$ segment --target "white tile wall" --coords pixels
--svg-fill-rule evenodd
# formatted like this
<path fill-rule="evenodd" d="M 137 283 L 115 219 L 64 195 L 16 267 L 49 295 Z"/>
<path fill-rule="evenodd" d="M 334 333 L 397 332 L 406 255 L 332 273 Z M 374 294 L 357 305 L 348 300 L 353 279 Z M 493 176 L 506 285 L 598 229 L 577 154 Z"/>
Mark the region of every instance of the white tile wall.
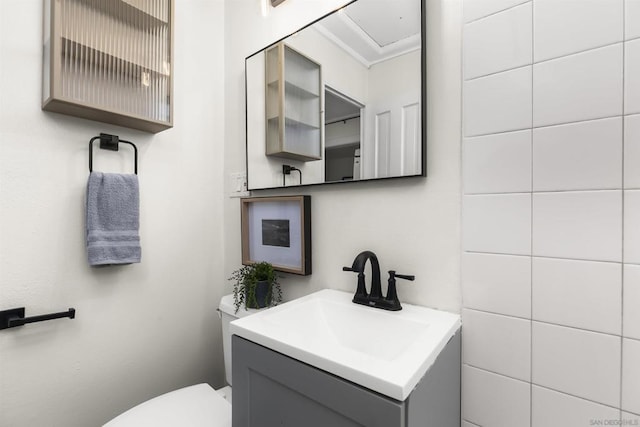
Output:
<path fill-rule="evenodd" d="M 640 114 L 636 115 L 626 116 L 624 119 L 625 126 L 624 141 L 624 187 L 629 189 L 632 188 L 640 189 L 640 166 Z"/>
<path fill-rule="evenodd" d="M 640 415 L 640 341 L 629 339 L 623 339 L 623 359 L 622 363 L 623 367 L 622 382 L 622 409 Z"/>
<path fill-rule="evenodd" d="M 511 132 L 479 137 L 465 138 L 463 146 L 463 154 L 465 159 L 463 163 L 464 188 L 465 194 L 488 193 L 524 192 L 531 190 L 531 130 Z"/>
<path fill-rule="evenodd" d="M 558 57 L 623 41 L 623 18 L 624 0 L 561 1 L 555 0 L 535 0 L 534 4 L 535 22 L 534 30 L 535 44 L 535 58 L 536 62 Z"/>
<path fill-rule="evenodd" d="M 481 0 L 483 1 L 475 0 L 464 0 L 463 7 L 464 22 L 470 22 L 493 14 L 526 2 L 529 0 Z"/>
<path fill-rule="evenodd" d="M 530 425 L 530 387 L 529 383 L 498 375 L 468 366 L 463 367 L 463 418 L 475 424 L 486 427 L 509 427 Z"/>
<path fill-rule="evenodd" d="M 640 264 L 640 190 L 626 190 L 624 193 L 624 222 L 625 226 L 624 231 L 624 261 L 627 263 Z"/>
<path fill-rule="evenodd" d="M 624 267 L 624 291 L 623 322 L 623 336 L 640 340 L 640 265 L 634 265 L 626 264 Z"/>
<path fill-rule="evenodd" d="M 463 104 L 464 124 L 464 136 L 473 136 L 525 129 L 531 127 L 531 101 L 532 91 L 531 87 L 532 71 L 530 66 L 464 82 L 465 95 Z"/>
<path fill-rule="evenodd" d="M 619 420 L 619 410 L 614 408 L 602 405 L 534 385 L 532 388 L 532 427 L 573 426 L 583 426 L 598 425 L 593 422 L 602 420 L 602 426 L 605 420 Z"/>
<path fill-rule="evenodd" d="M 622 296 L 622 268 L 620 263 L 610 263 L 542 258 L 533 258 L 532 291 L 532 318 L 536 320 L 595 331 L 620 335 L 621 331 L 620 311 Z"/>
<path fill-rule="evenodd" d="M 476 253 L 464 253 L 462 257 L 462 290 L 464 297 L 463 303 L 465 307 L 524 318 L 531 318 L 531 258 L 523 256 L 496 255 Z"/>
<path fill-rule="evenodd" d="M 628 40 L 640 37 L 640 0 L 626 0 L 625 21 L 625 38 Z"/>
<path fill-rule="evenodd" d="M 621 204 L 622 191 L 612 191 L 537 193 L 533 195 L 533 255 L 549 257 L 556 257 L 589 260 L 614 261 L 620 262 L 622 257 L 622 214 Z"/>
<path fill-rule="evenodd" d="M 611 189 L 622 188 L 622 170 L 623 130 L 622 117 L 610 118 L 535 129 L 533 133 L 533 162 L 535 166 L 533 180 L 533 191 L 539 191 Z"/>
<path fill-rule="evenodd" d="M 607 405 L 617 407 L 620 401 L 620 337 L 541 323 L 533 321 L 532 332 L 532 380 L 535 384 Z"/>
<path fill-rule="evenodd" d="M 623 397 L 623 336 L 627 354 L 640 339 L 640 205 L 636 197 L 640 192 L 640 54 L 640 0 L 464 0 L 463 163 L 463 240 L 462 287 L 465 318 L 465 360 L 463 380 L 464 418 L 477 426 L 580 426 L 619 418 L 622 404 L 640 404 L 635 387 L 640 381 L 626 379 Z M 513 356 L 524 352 L 526 337 L 531 337 L 530 382 L 513 378 L 526 370 L 527 358 Z M 633 378 L 640 366 L 640 356 L 625 355 L 624 375 Z M 514 349 L 504 349 L 504 338 L 498 332 L 511 336 L 516 345 Z M 624 416 L 639 418 L 638 409 L 626 409 Z M 530 332 L 515 325 L 527 324 L 532 317 Z M 522 40 L 532 40 L 533 51 L 526 44 Z M 486 370 L 473 368 L 472 363 L 482 365 Z"/>
<path fill-rule="evenodd" d="M 467 25 L 464 30 L 464 43 L 469 48 L 465 50 L 464 65 L 465 78 L 470 79 L 531 64 L 532 60 L 532 3 L 526 3 Z"/>
<path fill-rule="evenodd" d="M 535 127 L 622 115 L 623 78 L 622 67 L 623 48 L 622 43 L 548 61 L 534 65 L 533 94 L 533 123 Z M 517 104 L 517 100 L 511 99 L 511 104 Z M 496 104 L 501 101 L 493 100 Z"/>
<path fill-rule="evenodd" d="M 531 321 L 466 309 L 462 313 L 462 321 L 465 326 L 465 332 L 463 336 L 463 362 L 472 366 L 525 381 L 530 381 L 530 357 L 531 353 L 530 342 Z"/>
<path fill-rule="evenodd" d="M 636 39 L 636 40 L 625 42 L 625 75 L 624 110 L 625 114 L 633 114 L 640 113 L 640 39 Z"/>
<path fill-rule="evenodd" d="M 510 194 L 506 195 L 472 195 L 463 197 L 463 249 L 472 252 L 482 252 L 510 254 L 530 254 L 531 222 L 531 196 L 527 194 Z"/>

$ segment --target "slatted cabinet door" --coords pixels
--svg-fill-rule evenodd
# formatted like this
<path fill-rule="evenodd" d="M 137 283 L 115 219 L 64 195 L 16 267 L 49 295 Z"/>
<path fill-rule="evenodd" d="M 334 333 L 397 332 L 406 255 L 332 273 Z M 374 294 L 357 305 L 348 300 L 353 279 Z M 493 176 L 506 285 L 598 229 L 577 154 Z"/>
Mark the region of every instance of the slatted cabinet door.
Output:
<path fill-rule="evenodd" d="M 45 0 L 44 33 L 43 110 L 51 111 L 119 125 L 155 133 L 172 127 L 173 121 L 172 105 L 173 23 L 174 0 Z"/>

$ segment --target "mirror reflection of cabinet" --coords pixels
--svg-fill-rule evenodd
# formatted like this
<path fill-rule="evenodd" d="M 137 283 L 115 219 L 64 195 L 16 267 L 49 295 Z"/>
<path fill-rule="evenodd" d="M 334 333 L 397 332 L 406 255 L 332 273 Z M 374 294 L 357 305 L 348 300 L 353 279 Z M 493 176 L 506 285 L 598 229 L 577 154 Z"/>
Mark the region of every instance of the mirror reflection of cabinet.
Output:
<path fill-rule="evenodd" d="M 321 116 L 321 66 L 283 43 L 279 43 L 266 51 L 265 63 L 266 93 L 266 155 L 305 161 L 318 160 L 322 158 L 322 138 L 323 134 Z"/>
<path fill-rule="evenodd" d="M 356 0 L 275 43 L 247 57 L 245 70 L 247 119 L 246 135 L 247 183 L 249 191 L 295 186 L 407 177 L 426 177 L 426 36 L 426 0 Z M 320 92 L 321 128 L 319 132 L 321 149 L 314 161 L 281 155 L 270 155 L 265 149 L 268 129 L 265 98 L 266 91 L 265 68 L 267 51 L 284 44 L 302 56 L 307 55 L 321 66 L 321 82 L 324 87 Z M 293 175 L 284 173 L 283 165 L 295 166 L 301 173 Z M 278 135 L 284 125 L 272 125 L 272 133 Z M 344 105 L 336 100 L 348 100 L 349 108 Z M 285 71 L 290 65 L 283 58 Z"/>

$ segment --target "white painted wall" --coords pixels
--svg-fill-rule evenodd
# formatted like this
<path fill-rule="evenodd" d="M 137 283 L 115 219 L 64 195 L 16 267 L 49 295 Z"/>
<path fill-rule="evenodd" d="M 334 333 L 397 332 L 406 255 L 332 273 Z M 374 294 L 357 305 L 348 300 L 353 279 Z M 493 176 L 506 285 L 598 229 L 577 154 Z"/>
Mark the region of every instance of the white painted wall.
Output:
<path fill-rule="evenodd" d="M 384 182 L 345 184 L 287 190 L 289 194 L 312 194 L 313 274 L 307 277 L 288 275 L 283 281 L 285 298 L 291 298 L 324 288 L 355 290 L 355 276 L 341 271 L 342 266 L 349 265 L 360 251 L 368 249 L 377 253 L 383 270 L 395 269 L 400 272 L 417 276 L 416 282 L 399 284 L 400 300 L 455 311 L 460 309 L 459 281 L 460 249 L 460 37 L 461 6 L 459 1 L 427 0 L 428 92 L 428 177 Z M 289 0 L 271 11 L 268 17 L 262 18 L 258 0 L 227 0 L 225 11 L 225 65 L 226 79 L 225 176 L 245 169 L 244 58 L 342 4 L 336 0 Z M 240 247 L 239 200 L 225 199 L 225 270 L 228 275 L 240 265 Z M 267 195 L 272 193 L 261 191 L 254 195 Z"/>
<path fill-rule="evenodd" d="M 640 85 L 640 3 L 636 0 L 578 1 L 542 0 L 528 1 L 465 0 L 464 55 L 463 271 L 463 418 L 473 426 L 636 425 L 640 424 L 640 189 Z"/>
<path fill-rule="evenodd" d="M 42 0 L 1 0 L 0 11 L 0 309 L 25 305 L 28 316 L 76 307 L 76 320 L 63 319 L 0 332 L 0 425 L 16 427 L 51 426 L 96 426 L 143 400 L 178 387 L 206 381 L 217 387 L 223 384 L 220 323 L 215 310 L 224 288 L 223 205 L 224 98 L 223 1 L 206 0 L 176 1 L 175 90 L 175 128 L 153 135 L 40 110 L 42 42 Z M 142 264 L 101 268 L 88 268 L 84 239 L 84 195 L 86 190 L 88 139 L 102 131 L 136 142 L 140 150 L 141 224 Z M 119 154 L 96 149 L 95 170 L 130 172 L 132 160 L 126 147 Z"/>

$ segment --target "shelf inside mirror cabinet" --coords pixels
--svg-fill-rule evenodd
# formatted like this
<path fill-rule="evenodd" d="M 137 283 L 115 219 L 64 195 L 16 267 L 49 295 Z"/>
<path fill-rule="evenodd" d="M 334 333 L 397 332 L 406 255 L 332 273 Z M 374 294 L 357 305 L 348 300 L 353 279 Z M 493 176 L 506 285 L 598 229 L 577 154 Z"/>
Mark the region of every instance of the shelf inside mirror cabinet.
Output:
<path fill-rule="evenodd" d="M 304 161 L 322 160 L 321 148 L 323 128 L 322 124 L 321 95 L 323 84 L 320 64 L 281 42 L 268 49 L 265 56 L 266 120 L 266 155 Z"/>
<path fill-rule="evenodd" d="M 43 109 L 156 133 L 173 126 L 172 66 L 173 50 L 173 0 L 47 0 L 45 4 L 44 37 Z"/>

